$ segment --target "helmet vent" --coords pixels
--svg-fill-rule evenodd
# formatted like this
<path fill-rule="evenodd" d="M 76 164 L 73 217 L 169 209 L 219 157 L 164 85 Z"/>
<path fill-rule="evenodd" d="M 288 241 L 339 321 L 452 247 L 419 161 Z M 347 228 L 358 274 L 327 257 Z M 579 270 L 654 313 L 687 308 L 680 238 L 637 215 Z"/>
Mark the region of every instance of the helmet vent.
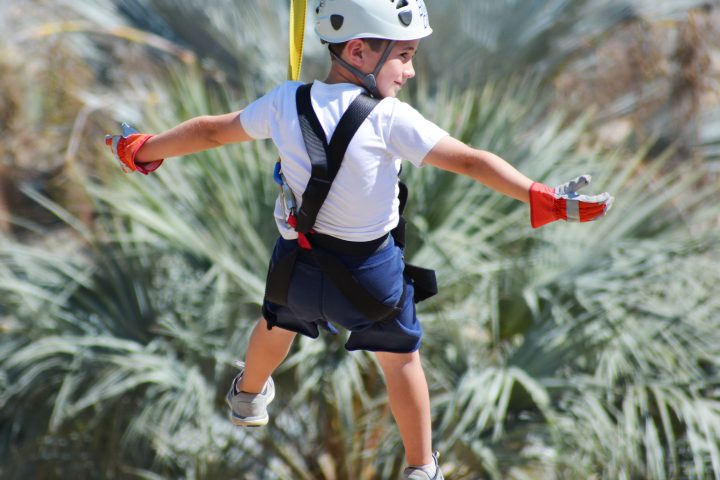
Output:
<path fill-rule="evenodd" d="M 401 23 L 405 26 L 409 26 L 412 22 L 412 9 L 407 9 L 399 13 L 398 12 L 398 17 Z M 398 10 L 409 5 L 408 0 L 398 0 L 396 7 L 397 11 Z"/>
<path fill-rule="evenodd" d="M 338 29 L 339 31 L 342 26 L 344 22 L 344 17 L 340 15 L 334 14 L 330 16 L 330 20 L 332 27 L 337 31 Z"/>

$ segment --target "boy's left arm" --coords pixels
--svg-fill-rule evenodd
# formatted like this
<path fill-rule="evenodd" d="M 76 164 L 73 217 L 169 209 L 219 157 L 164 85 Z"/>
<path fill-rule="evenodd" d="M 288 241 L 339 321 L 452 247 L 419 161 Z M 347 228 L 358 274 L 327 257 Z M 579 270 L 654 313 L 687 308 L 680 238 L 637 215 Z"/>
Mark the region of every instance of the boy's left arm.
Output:
<path fill-rule="evenodd" d="M 425 157 L 424 163 L 455 173 L 466 175 L 501 193 L 530 204 L 531 225 L 536 228 L 556 220 L 581 222 L 592 221 L 607 213 L 611 207 L 614 199 L 607 193 L 591 196 L 577 194 L 577 190 L 590 183 L 590 175 L 584 175 L 555 188 L 532 181 L 500 157 L 490 152 L 474 149 L 451 136 L 442 138 Z"/>
<path fill-rule="evenodd" d="M 126 170 L 137 171 L 147 174 L 159 168 L 165 158 L 190 154 L 231 143 L 253 140 L 243 128 L 239 118 L 240 111 L 221 115 L 195 117 L 157 135 L 146 134 L 138 132 L 127 124 L 122 124 L 122 133 L 118 135 L 107 135 L 105 139 L 106 143 Z"/>

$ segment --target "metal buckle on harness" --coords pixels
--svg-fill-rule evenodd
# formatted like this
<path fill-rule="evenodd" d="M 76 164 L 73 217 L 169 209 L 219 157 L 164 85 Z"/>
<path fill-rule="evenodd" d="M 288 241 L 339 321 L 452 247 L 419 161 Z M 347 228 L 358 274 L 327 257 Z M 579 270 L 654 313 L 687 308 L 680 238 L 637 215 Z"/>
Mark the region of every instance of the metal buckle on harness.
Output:
<path fill-rule="evenodd" d="M 297 203 L 293 193 L 286 181 L 284 176 L 281 171 L 280 166 L 280 162 L 278 161 L 275 166 L 274 179 L 280 188 L 280 198 L 283 209 L 284 218 L 287 224 L 292 227 L 290 218 L 295 216 L 297 212 Z"/>
<path fill-rule="evenodd" d="M 296 231 L 297 223 L 297 202 L 293 193 L 286 181 L 284 176 L 281 171 L 279 160 L 276 164 L 273 176 L 275 181 L 280 187 L 280 197 L 286 224 L 289 227 Z M 298 243 L 301 248 L 307 250 L 311 250 L 312 246 L 304 233 L 298 231 Z M 312 229 L 309 233 L 315 233 Z"/>

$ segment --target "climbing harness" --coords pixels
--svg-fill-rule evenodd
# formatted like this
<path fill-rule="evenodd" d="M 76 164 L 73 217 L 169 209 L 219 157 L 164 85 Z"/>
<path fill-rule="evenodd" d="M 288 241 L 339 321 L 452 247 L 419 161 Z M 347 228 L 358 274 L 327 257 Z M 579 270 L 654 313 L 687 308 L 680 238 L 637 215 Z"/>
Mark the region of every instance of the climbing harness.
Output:
<path fill-rule="evenodd" d="M 269 270 L 266 286 L 265 299 L 280 305 L 288 306 L 288 292 L 295 264 L 300 253 L 307 252 L 338 289 L 363 315 L 374 321 L 391 320 L 401 313 L 405 300 L 407 283 L 403 282 L 403 291 L 396 305 L 386 305 L 371 295 L 351 274 L 335 254 L 362 254 L 369 255 L 387 245 L 387 235 L 369 242 L 349 242 L 326 235 L 317 234 L 313 229 L 317 215 L 328 194 L 334 179 L 338 172 L 350 141 L 357 130 L 379 101 L 364 93 L 359 94 L 342 116 L 329 143 L 312 107 L 310 93 L 312 84 L 299 86 L 296 95 L 296 103 L 303 137 L 312 165 L 310 179 L 302 196 L 302 202 L 299 209 L 280 172 L 276 170 L 276 181 L 281 180 L 283 203 L 288 212 L 287 224 L 297 232 L 299 248 L 276 261 Z M 404 278 L 414 286 L 414 301 L 418 302 L 437 293 L 437 285 L 434 271 L 411 265 L 405 263 Z M 394 241 L 400 248 L 404 247 L 405 220 L 401 217 L 398 226 L 391 232 Z M 400 181 L 399 195 L 401 216 L 407 199 L 407 187 Z"/>

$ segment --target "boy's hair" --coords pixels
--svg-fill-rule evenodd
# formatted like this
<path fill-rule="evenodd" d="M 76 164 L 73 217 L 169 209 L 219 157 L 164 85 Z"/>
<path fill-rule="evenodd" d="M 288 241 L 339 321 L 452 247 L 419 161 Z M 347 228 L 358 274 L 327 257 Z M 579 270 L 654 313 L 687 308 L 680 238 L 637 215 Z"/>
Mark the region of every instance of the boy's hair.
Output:
<path fill-rule="evenodd" d="M 384 45 L 387 40 L 378 38 L 362 38 L 361 40 L 365 42 L 369 46 L 372 51 L 377 52 L 381 51 Z M 343 42 L 341 43 L 329 43 L 328 46 L 332 53 L 340 57 L 348 42 Z"/>

